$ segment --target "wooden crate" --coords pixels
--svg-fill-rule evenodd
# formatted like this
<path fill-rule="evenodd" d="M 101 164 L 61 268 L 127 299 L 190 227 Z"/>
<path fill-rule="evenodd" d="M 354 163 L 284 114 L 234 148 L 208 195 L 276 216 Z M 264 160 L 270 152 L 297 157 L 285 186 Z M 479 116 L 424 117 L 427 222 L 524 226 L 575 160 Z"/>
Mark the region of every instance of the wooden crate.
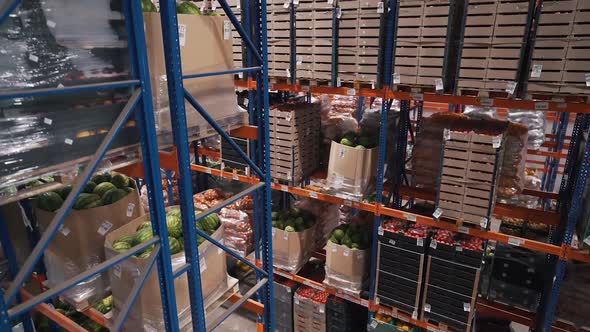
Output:
<path fill-rule="evenodd" d="M 484 80 L 488 64 L 488 59 L 490 56 L 492 37 L 491 31 L 493 31 L 495 25 L 498 0 L 473 0 L 469 1 L 464 38 L 459 76 L 458 86 L 462 88 L 485 88 Z"/>
<path fill-rule="evenodd" d="M 587 82 L 586 75 L 590 74 L 590 1 L 582 0 L 578 0 L 577 6 L 574 19 L 572 32 L 566 55 L 563 75 L 562 80 L 562 86 L 559 92 L 578 94 L 590 94 L 590 87 L 585 83 Z"/>
<path fill-rule="evenodd" d="M 446 38 L 450 6 L 448 0 L 429 0 L 425 2 L 420 37 L 419 39 L 420 43 L 417 84 L 423 85 L 434 86 L 436 80 L 442 78 L 442 72 L 446 42 Z"/>
<path fill-rule="evenodd" d="M 423 20 L 425 1 L 408 0 L 408 1 L 400 1 L 397 38 L 395 54 L 395 65 L 394 72 L 395 76 L 399 76 L 400 84 L 417 84 L 418 64 L 420 45 L 421 28 Z"/>
<path fill-rule="evenodd" d="M 555 0 L 553 1 L 544 1 L 538 27 L 533 56 L 530 79 L 528 86 L 528 92 L 558 92 L 562 81 L 566 55 L 568 46 L 568 40 L 573 31 L 573 23 L 578 0 Z"/>
<path fill-rule="evenodd" d="M 466 223 L 486 227 L 493 207 L 494 198 L 492 194 L 494 190 L 497 167 L 496 161 L 498 152 L 494 145 L 495 137 L 476 134 L 472 132 L 468 134 L 450 131 L 445 131 L 446 138 L 444 146 L 443 157 L 440 174 L 440 179 L 437 198 L 437 211 L 439 208 L 442 217 L 454 220 L 461 224 Z"/>
<path fill-rule="evenodd" d="M 496 90 L 505 91 L 508 83 L 516 81 L 516 78 L 526 24 L 528 12 L 529 1 L 523 0 L 498 0 L 495 23 L 492 38 L 492 43 L 488 60 L 485 81 L 485 88 L 491 90 Z"/>

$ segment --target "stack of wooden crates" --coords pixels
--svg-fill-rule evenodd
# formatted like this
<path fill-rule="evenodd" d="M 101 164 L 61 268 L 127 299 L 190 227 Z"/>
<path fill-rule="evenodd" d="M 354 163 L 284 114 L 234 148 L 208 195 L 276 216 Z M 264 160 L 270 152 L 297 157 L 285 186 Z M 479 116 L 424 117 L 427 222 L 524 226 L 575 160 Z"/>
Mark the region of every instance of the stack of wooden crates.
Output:
<path fill-rule="evenodd" d="M 292 183 L 298 183 L 313 172 L 319 163 L 320 129 L 320 117 L 319 104 L 301 103 L 286 103 L 270 108 L 270 129 L 271 173 L 273 178 Z"/>

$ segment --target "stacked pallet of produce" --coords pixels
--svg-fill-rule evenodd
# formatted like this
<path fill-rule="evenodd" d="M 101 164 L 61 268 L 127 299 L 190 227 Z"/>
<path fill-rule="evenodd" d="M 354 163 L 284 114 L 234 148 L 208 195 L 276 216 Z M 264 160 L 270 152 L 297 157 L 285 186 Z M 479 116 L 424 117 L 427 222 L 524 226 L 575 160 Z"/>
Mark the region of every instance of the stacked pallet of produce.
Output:
<path fill-rule="evenodd" d="M 326 332 L 350 332 L 363 331 L 366 327 L 368 315 L 367 308 L 334 296 L 330 296 L 327 300 L 326 307 Z"/>
<path fill-rule="evenodd" d="M 301 286 L 295 293 L 293 300 L 294 332 L 305 332 L 309 331 L 326 332 L 326 304 L 329 294 L 326 292 L 305 286 Z"/>
<path fill-rule="evenodd" d="M 289 271 L 297 272 L 307 261 L 313 252 L 316 243 L 316 239 L 321 232 L 318 231 L 318 224 L 314 215 L 306 211 L 296 208 L 286 211 L 272 212 L 272 226 L 274 266 Z"/>
<path fill-rule="evenodd" d="M 280 281 L 274 280 L 274 296 L 275 304 L 274 308 L 275 312 L 275 328 L 276 332 L 293 332 L 294 328 L 294 316 L 293 297 L 298 285 L 296 282 L 289 280 L 282 280 Z"/>

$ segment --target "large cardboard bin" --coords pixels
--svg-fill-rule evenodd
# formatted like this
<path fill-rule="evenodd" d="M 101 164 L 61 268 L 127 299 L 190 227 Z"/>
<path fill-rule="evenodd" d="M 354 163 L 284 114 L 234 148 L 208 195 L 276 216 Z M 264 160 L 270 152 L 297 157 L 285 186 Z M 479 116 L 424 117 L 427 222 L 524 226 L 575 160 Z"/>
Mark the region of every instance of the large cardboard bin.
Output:
<path fill-rule="evenodd" d="M 165 327 L 157 268 L 154 267 L 147 279 L 124 325 L 124 331 L 164 331 Z M 204 303 L 207 303 L 226 291 L 227 285 L 227 272 L 225 252 L 207 241 L 199 246 L 199 260 L 201 272 L 201 283 Z M 126 300 L 140 273 L 148 263 L 148 259 L 143 259 L 133 256 L 109 270 L 114 306 L 114 314 L 116 315 Z M 188 282 L 186 273 L 174 280 L 175 293 L 180 324 L 181 328 L 189 325 L 191 317 L 190 312 L 190 303 Z M 104 244 L 104 250 L 108 258 L 119 254 L 112 249 L 112 243 L 124 235 L 130 235 L 135 233 L 138 226 L 149 218 L 148 216 L 143 216 L 112 232 L 108 235 Z M 171 256 L 174 272 L 186 263 L 184 251 Z M 211 236 L 218 241 L 223 241 L 223 225 Z"/>
<path fill-rule="evenodd" d="M 326 266 L 325 264 L 326 275 L 324 283 L 330 286 L 348 291 L 356 294 L 362 290 L 369 270 L 368 265 L 370 257 L 369 250 L 351 249 L 343 245 L 339 245 L 332 242 L 328 241 L 325 248 L 326 252 Z"/>
<path fill-rule="evenodd" d="M 367 149 L 359 149 L 340 144 L 332 140 L 329 160 L 327 181 L 329 186 L 339 194 L 344 194 L 344 196 L 349 196 L 354 199 L 361 199 L 370 189 L 377 171 L 377 160 L 378 152 L 377 148 Z"/>
<path fill-rule="evenodd" d="M 105 260 L 104 249 L 105 237 L 112 231 L 143 215 L 143 209 L 141 208 L 139 194 L 135 191 L 115 203 L 104 206 L 82 210 L 71 210 L 64 222 L 62 227 L 51 242 L 44 254 L 44 261 L 47 271 L 47 283 L 50 288 L 68 279 L 86 271 Z M 101 273 L 65 292 L 61 296 L 78 310 L 84 309 L 93 303 L 105 297 L 109 286 L 108 278 L 105 273 Z M 47 228 L 56 214 L 36 208 L 35 213 L 38 224 L 44 233 Z"/>
<path fill-rule="evenodd" d="M 273 256 L 274 266 L 281 269 L 295 273 L 305 264 L 310 257 L 314 249 L 315 241 L 315 235 L 318 223 L 317 223 L 312 227 L 300 232 L 289 232 L 276 228 L 272 227 L 273 241 Z"/>
<path fill-rule="evenodd" d="M 178 14 L 179 36 L 182 70 L 184 75 L 208 73 L 233 69 L 231 23 L 223 17 L 189 15 L 185 14 Z M 220 75 L 216 76 L 188 79 L 184 81 L 184 87 L 215 120 L 224 124 L 232 125 L 237 122 L 243 121 L 243 115 L 237 111 L 237 101 L 235 97 L 233 75 Z M 168 91 L 160 17 L 159 13 L 144 13 L 145 32 L 157 125 L 160 132 L 171 132 L 169 106 Z M 207 127 L 205 120 L 187 102 L 187 128 L 193 128 L 198 127 L 200 132 Z"/>

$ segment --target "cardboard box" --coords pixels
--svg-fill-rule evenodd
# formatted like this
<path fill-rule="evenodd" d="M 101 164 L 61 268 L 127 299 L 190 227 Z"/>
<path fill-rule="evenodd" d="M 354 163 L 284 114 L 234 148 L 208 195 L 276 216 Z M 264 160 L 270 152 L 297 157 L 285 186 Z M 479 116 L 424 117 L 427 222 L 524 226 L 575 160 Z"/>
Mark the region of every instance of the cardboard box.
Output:
<path fill-rule="evenodd" d="M 273 256 L 274 266 L 287 271 L 296 272 L 305 264 L 311 255 L 314 249 L 315 239 L 315 235 L 318 223 L 317 223 L 312 227 L 307 229 L 302 232 L 289 232 L 276 228 L 272 227 L 273 243 Z"/>
<path fill-rule="evenodd" d="M 339 245 L 332 242 L 328 241 L 325 248 L 326 252 L 326 276 L 324 280 L 325 284 L 336 288 L 343 289 L 356 293 L 362 290 L 369 270 L 368 267 L 370 259 L 369 250 L 350 249 L 344 245 Z"/>
<path fill-rule="evenodd" d="M 138 192 L 134 191 L 115 203 L 104 206 L 82 210 L 72 210 L 65 219 L 63 225 L 49 245 L 44 255 L 44 260 L 47 271 L 47 283 L 50 288 L 103 262 L 105 258 L 103 247 L 106 236 L 114 230 L 143 215 Z M 61 295 L 64 299 L 78 310 L 82 310 L 105 297 L 109 286 L 108 278 L 104 272 L 95 276 L 86 281 L 79 284 Z M 46 230 L 56 213 L 35 208 L 35 215 L 42 233 Z"/>
<path fill-rule="evenodd" d="M 348 194 L 362 198 L 366 193 L 376 174 L 377 168 L 378 148 L 366 149 L 359 149 L 340 144 L 332 140 L 329 160 L 327 181 L 330 187 L 341 193 Z"/>
<path fill-rule="evenodd" d="M 124 331 L 164 331 L 163 315 L 157 268 L 153 268 L 138 296 L 134 306 L 130 311 L 129 316 L 124 325 Z M 207 241 L 199 247 L 199 260 L 201 271 L 201 284 L 203 296 L 203 300 L 206 304 L 216 300 L 217 296 L 225 292 L 227 287 L 227 273 L 225 252 Z M 123 304 L 148 260 L 133 256 L 109 270 L 115 315 Z M 186 273 L 174 280 L 175 294 L 181 326 L 185 326 L 187 319 L 190 323 L 190 307 L 189 288 Z M 143 216 L 108 234 L 104 243 L 104 250 L 107 257 L 112 257 L 119 253 L 112 250 L 112 243 L 122 236 L 134 234 L 138 226 L 149 218 L 147 216 Z M 171 256 L 173 270 L 177 270 L 186 263 L 184 251 Z M 223 224 L 212 236 L 215 240 L 222 241 L 223 237 Z"/>
<path fill-rule="evenodd" d="M 233 69 L 231 22 L 220 16 L 199 16 L 183 14 L 178 14 L 179 36 L 182 70 L 184 75 L 223 71 Z M 159 13 L 144 13 L 145 31 L 151 80 L 158 131 L 171 132 L 167 87 L 166 72 L 162 39 L 161 24 Z M 237 101 L 235 97 L 233 75 L 222 75 L 218 76 L 189 79 L 184 81 L 184 87 L 215 120 L 234 118 L 237 114 Z M 187 128 L 206 126 L 206 121 L 186 102 Z M 236 121 L 243 121 L 240 116 Z"/>

